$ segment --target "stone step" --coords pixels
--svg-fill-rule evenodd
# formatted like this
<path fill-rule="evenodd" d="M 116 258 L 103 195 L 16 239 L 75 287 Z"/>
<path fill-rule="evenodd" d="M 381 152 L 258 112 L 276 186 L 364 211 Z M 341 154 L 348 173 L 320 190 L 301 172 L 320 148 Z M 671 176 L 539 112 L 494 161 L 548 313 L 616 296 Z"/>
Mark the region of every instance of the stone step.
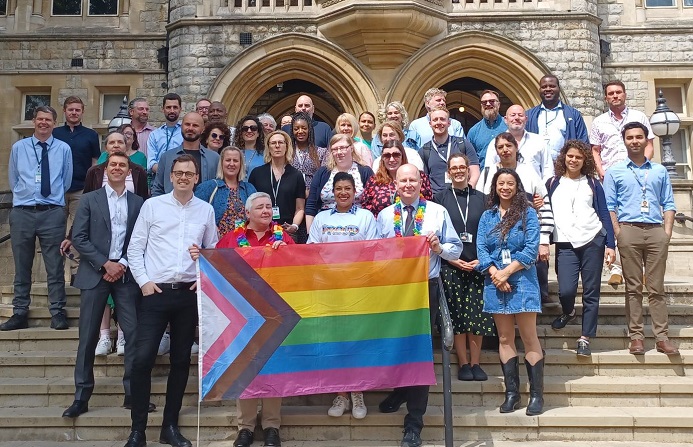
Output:
<path fill-rule="evenodd" d="M 595 376 L 589 377 L 547 376 L 545 380 L 545 403 L 551 407 L 596 405 L 603 407 L 641 406 L 656 407 L 668 407 L 693 406 L 693 377 L 649 377 L 645 376 L 613 377 Z M 0 378 L 0 407 L 59 407 L 64 409 L 74 401 L 74 379 L 66 378 Z M 466 382 L 457 380 L 455 373 L 452 380 L 453 404 L 460 404 L 493 408 L 502 402 L 504 390 L 502 376 L 490 376 L 486 382 Z M 118 407 L 123 401 L 122 379 L 117 377 L 98 377 L 89 407 Z M 318 406 L 327 411 L 335 394 L 317 394 L 319 395 L 289 397 L 284 399 L 284 406 Z M 152 394 L 151 401 L 161 407 L 165 403 L 166 377 L 153 377 L 152 382 Z M 196 406 L 198 397 L 198 382 L 196 377 L 190 377 L 184 399 L 184 406 Z M 442 376 L 437 376 L 438 384 L 431 387 L 429 405 L 443 405 Z M 366 404 L 374 408 L 387 395 L 387 391 L 366 391 L 365 396 Z M 215 402 L 203 402 L 204 407 L 235 406 L 234 400 Z M 525 374 L 522 374 L 522 393 L 529 393 L 529 388 Z"/>
<path fill-rule="evenodd" d="M 94 441 L 90 442 L 80 441 L 45 442 L 41 441 L 0 441 L 0 447 L 122 447 L 124 439 L 117 441 Z M 384 443 L 380 441 L 339 441 L 282 441 L 282 447 L 377 447 L 400 446 L 399 441 Z M 588 442 L 572 441 L 569 447 L 690 447 L 690 443 L 682 443 L 618 441 L 592 441 Z M 459 440 L 455 445 L 461 447 L 527 447 L 527 443 L 523 441 L 501 441 L 495 440 L 463 441 Z M 531 447 L 566 447 L 566 441 L 532 441 Z M 195 444 L 199 447 L 230 447 L 232 440 L 216 441 L 202 441 Z M 424 441 L 421 447 L 444 447 L 443 441 L 431 443 Z M 159 446 L 160 444 L 150 441 L 148 445 L 153 446 Z"/>
<path fill-rule="evenodd" d="M 455 440 L 573 441 L 628 441 L 651 442 L 690 442 L 690 434 L 693 427 L 693 414 L 688 407 L 670 407 L 664 408 L 642 407 L 615 408 L 594 406 L 546 408 L 543 415 L 529 417 L 521 410 L 508 414 L 500 414 L 496 408 L 468 406 L 456 406 L 452 408 Z M 78 439 L 84 441 L 108 441 L 125 440 L 130 430 L 130 413 L 122 408 L 95 408 L 73 420 L 61 418 L 61 408 L 55 407 L 38 408 L 0 408 L 0 441 L 37 439 L 56 442 Z M 401 438 L 404 409 L 392 414 L 380 414 L 374 407 L 364 420 L 353 419 L 349 413 L 337 419 L 327 416 L 324 407 L 283 407 L 281 435 L 285 441 L 324 441 L 343 442 L 345 447 L 355 441 L 383 441 L 377 445 L 397 444 Z M 184 435 L 196 440 L 198 423 L 201 440 L 231 442 L 236 432 L 236 419 L 235 408 L 227 407 L 200 408 L 195 407 L 187 406 L 182 409 L 179 424 Z M 421 435 L 428 443 L 444 440 L 443 407 L 429 406 L 424 419 L 426 426 Z M 158 411 L 149 416 L 148 439 L 157 440 L 162 413 Z"/>

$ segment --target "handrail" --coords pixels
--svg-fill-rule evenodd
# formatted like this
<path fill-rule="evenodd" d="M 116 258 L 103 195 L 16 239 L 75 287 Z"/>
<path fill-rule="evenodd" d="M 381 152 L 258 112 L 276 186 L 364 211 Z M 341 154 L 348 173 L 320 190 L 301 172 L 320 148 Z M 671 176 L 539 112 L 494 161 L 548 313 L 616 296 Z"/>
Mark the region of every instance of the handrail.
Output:
<path fill-rule="evenodd" d="M 686 221 L 693 222 L 693 217 L 688 216 L 682 213 L 676 213 L 674 218 L 677 223 L 681 224 L 685 224 Z"/>
<path fill-rule="evenodd" d="M 454 335 L 452 321 L 444 292 L 442 280 L 438 276 L 438 298 L 441 318 L 442 338 L 443 387 L 444 397 L 444 418 L 445 440 L 445 447 L 453 447 L 454 442 L 453 437 L 452 397 L 451 386 L 450 353 L 453 347 Z"/>
<path fill-rule="evenodd" d="M 12 235 L 8 234 L 2 237 L 0 237 L 0 244 L 10 239 Z"/>

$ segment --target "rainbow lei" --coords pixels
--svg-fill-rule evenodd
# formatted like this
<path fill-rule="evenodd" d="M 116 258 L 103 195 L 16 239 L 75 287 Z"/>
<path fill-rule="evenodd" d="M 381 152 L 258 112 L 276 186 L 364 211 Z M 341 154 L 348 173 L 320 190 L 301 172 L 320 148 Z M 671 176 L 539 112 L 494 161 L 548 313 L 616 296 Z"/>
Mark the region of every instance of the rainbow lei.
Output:
<path fill-rule="evenodd" d="M 233 231 L 236 238 L 237 243 L 238 247 L 250 247 L 246 234 L 246 228 L 247 222 L 242 220 L 238 220 L 235 224 L 234 230 Z M 272 230 L 272 235 L 267 245 L 272 245 L 274 242 L 283 240 L 283 234 L 284 234 L 282 226 L 275 222 L 272 222 L 270 226 Z"/>
<path fill-rule="evenodd" d="M 421 231 L 423 222 L 426 205 L 426 201 L 421 194 L 419 198 L 419 203 L 415 214 L 413 234 L 417 236 L 421 235 Z M 396 237 L 402 237 L 402 207 L 399 195 L 395 200 L 394 215 L 394 229 Z"/>

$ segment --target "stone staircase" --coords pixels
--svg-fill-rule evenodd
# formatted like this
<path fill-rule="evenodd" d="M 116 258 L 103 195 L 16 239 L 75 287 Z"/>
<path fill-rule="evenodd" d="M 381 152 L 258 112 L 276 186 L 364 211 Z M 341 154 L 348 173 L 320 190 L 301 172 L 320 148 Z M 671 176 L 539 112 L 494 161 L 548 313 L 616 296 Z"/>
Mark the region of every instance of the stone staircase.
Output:
<path fill-rule="evenodd" d="M 681 350 L 681 356 L 670 358 L 654 351 L 654 340 L 648 328 L 647 355 L 636 357 L 628 354 L 622 288 L 615 290 L 604 284 L 598 334 L 592 341 L 592 358 L 578 358 L 574 352 L 580 320 L 561 331 L 551 330 L 550 323 L 560 312 L 560 306 L 548 306 L 539 318 L 539 336 L 546 350 L 545 414 L 528 418 L 522 409 L 510 414 L 499 414 L 497 407 L 503 398 L 503 387 L 497 353 L 491 349 L 482 352 L 482 366 L 490 376 L 488 382 L 461 382 L 456 379 L 457 367 L 453 366 L 453 418 L 455 441 L 477 446 L 492 445 L 496 442 L 529 441 L 540 445 L 554 441 L 578 441 L 586 445 L 598 445 L 603 442 L 662 443 L 688 443 L 693 431 L 693 284 L 685 278 L 667 280 L 670 315 L 670 336 Z M 123 359 L 114 354 L 97 358 L 95 366 L 96 386 L 89 412 L 72 421 L 61 417 L 62 412 L 74 399 L 73 371 L 78 338 L 79 292 L 69 287 L 67 310 L 72 328 L 65 331 L 50 330 L 45 286 L 38 284 L 34 287 L 29 329 L 0 333 L 0 446 L 9 441 L 39 442 L 54 446 L 85 445 L 74 441 L 88 441 L 104 445 L 122 445 L 129 432 L 130 412 L 120 407 L 123 397 L 122 385 Z M 404 408 L 394 414 L 379 414 L 377 405 L 387 391 L 365 393 L 369 414 L 363 421 L 346 416 L 331 419 L 326 413 L 333 395 L 285 398 L 281 434 L 290 446 L 323 446 L 399 445 Z M 183 434 L 192 439 L 198 438 L 198 410 L 200 446 L 229 446 L 236 433 L 235 402 L 197 403 L 197 365 L 193 364 L 180 421 Z M 432 387 L 422 438 L 431 445 L 444 445 L 441 351 L 437 349 L 435 359 L 439 385 Z M 149 439 L 157 439 L 164 397 L 168 356 L 157 358 L 152 388 L 152 400 L 161 408 L 150 416 Z M 1 287 L 0 322 L 11 315 L 12 287 Z M 521 367 L 525 403 L 528 390 L 525 373 Z M 555 297 L 556 284 L 550 284 Z"/>

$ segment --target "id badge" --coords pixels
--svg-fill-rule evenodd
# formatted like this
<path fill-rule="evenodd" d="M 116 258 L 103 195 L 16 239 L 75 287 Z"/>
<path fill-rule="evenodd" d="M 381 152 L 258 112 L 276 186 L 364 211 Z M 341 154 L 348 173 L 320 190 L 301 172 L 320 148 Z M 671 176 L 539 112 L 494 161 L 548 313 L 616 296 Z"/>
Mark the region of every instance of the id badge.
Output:
<path fill-rule="evenodd" d="M 452 183 L 451 177 L 450 176 L 448 172 L 446 170 L 445 175 L 445 183 L 448 184 Z"/>
<path fill-rule="evenodd" d="M 508 249 L 503 249 L 501 253 L 502 257 L 502 261 L 503 265 L 508 265 L 512 262 L 510 250 Z"/>
<path fill-rule="evenodd" d="M 38 169 L 35 175 L 35 182 L 37 183 L 41 183 L 42 181 L 41 171 L 39 170 Z"/>
<path fill-rule="evenodd" d="M 649 203 L 647 200 L 643 200 L 641 203 L 641 213 L 645 214 L 649 214 Z"/>
<path fill-rule="evenodd" d="M 272 216 L 273 220 L 278 220 L 280 217 L 280 211 L 278 206 L 274 206 L 273 208 L 272 206 Z"/>
<path fill-rule="evenodd" d="M 473 243 L 473 235 L 467 232 L 460 233 L 460 238 L 463 243 Z"/>

